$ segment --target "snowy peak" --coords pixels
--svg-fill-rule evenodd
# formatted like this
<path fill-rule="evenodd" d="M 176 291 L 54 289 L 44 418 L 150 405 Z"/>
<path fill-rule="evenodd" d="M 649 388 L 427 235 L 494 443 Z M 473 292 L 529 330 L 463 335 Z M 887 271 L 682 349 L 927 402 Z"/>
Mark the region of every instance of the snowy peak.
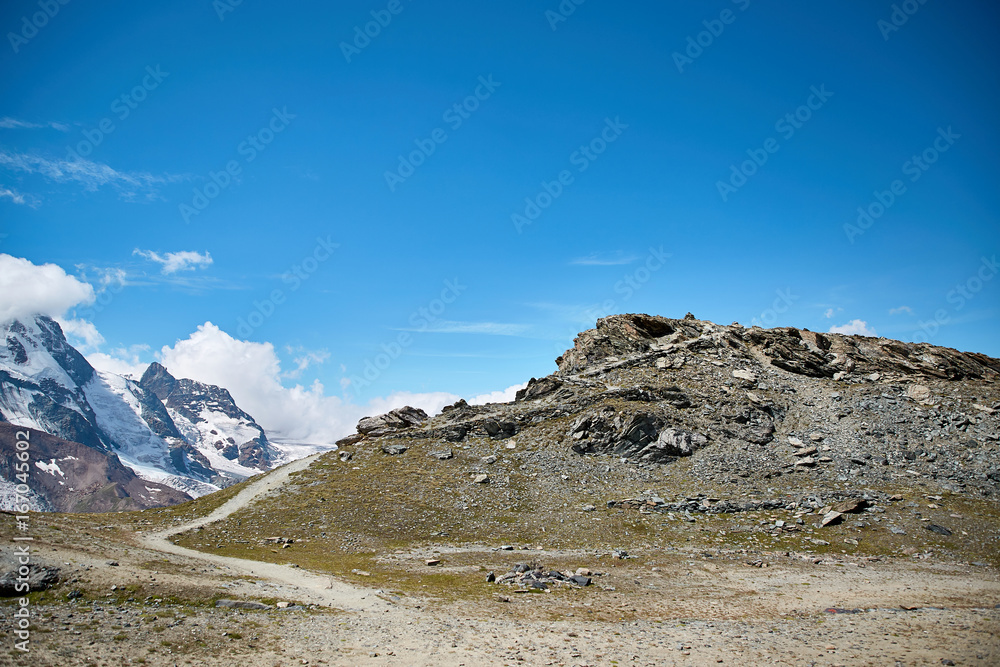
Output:
<path fill-rule="evenodd" d="M 81 354 L 68 344 L 58 323 L 45 316 L 39 316 L 30 322 L 14 321 L 3 324 L 0 330 L 5 343 L 0 348 L 0 420 L 39 429 L 102 451 L 110 451 L 110 445 L 96 425 L 96 417 L 86 398 L 83 388 L 97 373 Z"/>
<path fill-rule="evenodd" d="M 39 381 L 48 377 L 59 382 L 63 375 L 68 378 L 77 386 L 82 386 L 90 380 L 96 371 L 79 352 L 68 343 L 59 324 L 48 316 L 39 315 L 28 325 L 16 320 L 7 324 L 5 334 L 5 350 L 0 351 L 0 359 L 5 365 L 10 364 L 30 377 Z"/>
<path fill-rule="evenodd" d="M 161 365 L 154 362 L 147 369 L 139 383 L 142 388 L 154 394 L 165 406 L 173 422 L 189 441 L 210 459 L 217 455 L 242 467 L 259 470 L 270 469 L 277 457 L 263 430 L 251 416 L 238 407 L 227 389 L 189 379 L 176 379 Z"/>

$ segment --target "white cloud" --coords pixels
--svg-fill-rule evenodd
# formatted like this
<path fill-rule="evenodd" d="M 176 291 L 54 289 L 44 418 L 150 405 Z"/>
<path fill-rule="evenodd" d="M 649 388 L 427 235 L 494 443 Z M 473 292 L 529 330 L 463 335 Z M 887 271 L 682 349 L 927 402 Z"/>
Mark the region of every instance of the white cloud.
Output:
<path fill-rule="evenodd" d="M 890 315 L 895 315 L 904 313 L 911 314 L 913 313 L 913 309 L 906 305 L 895 308 L 892 308 L 888 311 Z"/>
<path fill-rule="evenodd" d="M 148 367 L 148 363 L 140 361 L 140 353 L 149 351 L 149 345 L 135 345 L 128 348 L 119 348 L 112 350 L 110 354 L 96 352 L 86 355 L 87 359 L 96 370 L 111 372 L 120 375 L 130 375 L 134 380 L 138 380 Z"/>
<path fill-rule="evenodd" d="M 65 132 L 69 131 L 70 128 L 68 124 L 56 122 L 34 123 L 20 120 L 9 117 L 4 117 L 0 119 L 0 128 L 7 129 L 27 129 L 50 128 Z"/>
<path fill-rule="evenodd" d="M 284 372 L 284 377 L 295 379 L 301 376 L 304 371 L 310 366 L 314 364 L 322 364 L 330 358 L 330 353 L 326 349 L 322 350 L 310 351 L 300 347 L 294 349 L 290 346 L 286 346 L 286 350 L 289 354 L 298 355 L 292 358 L 296 364 L 296 368 L 290 371 Z"/>
<path fill-rule="evenodd" d="M 531 327 L 523 324 L 484 322 L 466 322 L 438 320 L 425 327 L 417 328 L 402 328 L 396 330 L 417 332 L 440 333 L 478 334 L 493 335 L 518 336 L 526 332 Z"/>
<path fill-rule="evenodd" d="M 95 351 L 106 341 L 103 337 L 97 330 L 95 325 L 91 322 L 81 319 L 72 319 L 56 318 L 68 340 L 72 345 L 85 353 L 92 350 Z"/>
<path fill-rule="evenodd" d="M 30 205 L 24 195 L 3 186 L 0 186 L 0 198 L 7 197 L 11 199 L 13 203 L 23 205 L 28 204 Z"/>
<path fill-rule="evenodd" d="M 399 392 L 371 400 L 366 406 L 349 403 L 336 396 L 327 396 L 321 383 L 315 380 L 308 388 L 298 384 L 290 388 L 282 386 L 280 361 L 272 344 L 237 340 L 207 321 L 187 338 L 176 342 L 173 346 L 164 346 L 159 355 L 161 362 L 174 377 L 189 378 L 227 388 L 239 405 L 256 419 L 267 432 L 278 439 L 316 444 L 331 444 L 341 437 L 354 432 L 357 423 L 362 417 L 383 413 L 391 409 L 407 405 L 422 408 L 432 415 L 460 397 L 444 392 L 422 393 Z"/>
<path fill-rule="evenodd" d="M 832 308 L 830 308 L 825 311 L 824 316 L 824 317 L 829 319 L 833 317 L 836 311 Z"/>
<path fill-rule="evenodd" d="M 386 397 L 373 398 L 362 410 L 365 416 L 382 414 L 396 408 L 408 405 L 422 409 L 432 416 L 439 413 L 443 407 L 454 403 L 461 398 L 457 395 L 446 392 L 415 393 L 403 391 L 393 393 Z"/>
<path fill-rule="evenodd" d="M 843 325 L 837 325 L 833 326 L 829 329 L 829 333 L 834 333 L 875 337 L 877 334 L 874 329 L 870 328 L 866 321 L 855 319 Z"/>
<path fill-rule="evenodd" d="M 91 285 L 65 273 L 62 268 L 54 264 L 36 265 L 26 259 L 0 254 L 0 322 L 42 314 L 60 318 L 73 306 L 92 303 L 96 297 Z"/>
<path fill-rule="evenodd" d="M 68 160 L 63 159 L 51 160 L 35 155 L 20 153 L 11 153 L 0 149 L 0 167 L 29 174 L 37 174 L 58 183 L 78 182 L 89 192 L 109 184 L 121 191 L 124 196 L 130 197 L 140 193 L 152 196 L 161 185 L 186 179 L 185 177 L 174 175 L 157 176 L 144 172 L 127 172 L 117 171 L 108 165 L 84 159 Z"/>
<path fill-rule="evenodd" d="M 214 262 L 209 252 L 201 253 L 194 251 L 181 251 L 162 254 L 152 251 L 143 250 L 135 248 L 132 255 L 137 255 L 162 265 L 161 274 L 168 275 L 180 271 L 192 270 L 209 266 Z"/>
<path fill-rule="evenodd" d="M 515 400 L 516 392 L 526 387 L 527 383 L 516 384 L 505 389 L 479 395 L 467 400 L 470 405 L 483 405 L 489 403 L 507 403 Z"/>
<path fill-rule="evenodd" d="M 625 255 L 622 251 L 618 251 L 612 254 L 606 253 L 594 253 L 590 255 L 571 260 L 570 264 L 574 265 L 595 266 L 606 266 L 625 265 L 630 264 L 636 260 L 638 256 L 632 255 Z"/>

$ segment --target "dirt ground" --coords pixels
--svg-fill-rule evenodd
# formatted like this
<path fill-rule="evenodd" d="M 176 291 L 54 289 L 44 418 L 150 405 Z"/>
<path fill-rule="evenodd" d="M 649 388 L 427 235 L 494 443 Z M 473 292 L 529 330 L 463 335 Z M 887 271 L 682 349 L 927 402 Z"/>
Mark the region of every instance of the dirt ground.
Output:
<path fill-rule="evenodd" d="M 363 611 L 341 611 L 319 606 L 298 610 L 233 610 L 173 601 L 211 586 L 212 572 L 152 574 L 164 598 L 126 600 L 91 598 L 68 602 L 40 602 L 35 606 L 30 654 L 17 656 L 8 638 L 0 662 L 22 665 L 318 665 L 713 665 L 717 664 L 862 665 L 974 665 L 1000 665 L 1000 585 L 995 579 L 946 568 L 909 565 L 828 566 L 778 561 L 763 569 L 734 563 L 692 562 L 668 572 L 622 565 L 588 588 L 542 593 L 517 593 L 498 585 L 491 604 L 446 603 L 354 590 Z M 226 595 L 232 598 L 299 602 L 311 592 L 288 583 L 238 577 L 227 581 Z M 70 566 L 87 568 L 89 587 L 151 575 L 121 559 L 117 567 L 75 559 Z M 636 580 L 651 589 L 649 596 L 616 589 Z M 11 605 L 6 603 L 3 624 L 4 638 L 11 637 Z M 171 557 L 170 564 L 190 566 L 182 557 Z"/>
<path fill-rule="evenodd" d="M 428 583 L 403 595 L 370 573 L 356 569 L 350 581 L 309 572 L 301 567 L 236 558 L 188 549 L 173 543 L 175 535 L 224 518 L 285 483 L 289 475 L 311 463 L 307 459 L 251 483 L 205 516 L 175 521 L 171 528 L 136 534 L 82 519 L 64 521 L 35 544 L 35 557 L 61 568 L 62 584 L 49 591 L 32 594 L 29 653 L 14 650 L 16 598 L 2 601 L 0 664 L 35 666 L 199 665 L 282 666 L 299 665 L 836 665 L 1000 665 L 1000 578 L 993 567 L 960 564 L 920 557 L 898 558 L 771 551 L 752 559 L 734 550 L 646 550 L 621 559 L 593 551 L 514 549 L 469 545 L 430 552 L 400 550 L 379 558 L 384 567 Z M 591 569 L 594 581 L 588 586 L 555 586 L 542 593 L 486 581 L 486 571 L 506 572 L 517 562 L 536 562 L 557 570 Z M 215 607 L 220 598 L 264 603 L 269 608 L 257 610 Z M 372 587 L 358 584 L 371 577 Z"/>

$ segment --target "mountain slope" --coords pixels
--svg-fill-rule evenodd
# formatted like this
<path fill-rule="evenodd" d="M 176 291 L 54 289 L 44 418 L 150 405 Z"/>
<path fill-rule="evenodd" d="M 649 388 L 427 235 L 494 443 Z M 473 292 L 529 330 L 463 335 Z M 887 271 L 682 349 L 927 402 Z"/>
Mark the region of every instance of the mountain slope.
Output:
<path fill-rule="evenodd" d="M 120 462 L 115 454 L 108 454 L 75 442 L 68 441 L 37 430 L 0 422 L 0 509 L 11 510 L 17 505 L 13 480 L 18 481 L 18 472 L 24 472 L 24 468 L 17 468 L 16 447 L 17 433 L 22 433 L 20 440 L 28 442 L 27 481 L 31 509 L 36 511 L 87 512 L 128 511 L 171 505 L 189 500 L 191 496 L 164 485 L 142 479 Z"/>

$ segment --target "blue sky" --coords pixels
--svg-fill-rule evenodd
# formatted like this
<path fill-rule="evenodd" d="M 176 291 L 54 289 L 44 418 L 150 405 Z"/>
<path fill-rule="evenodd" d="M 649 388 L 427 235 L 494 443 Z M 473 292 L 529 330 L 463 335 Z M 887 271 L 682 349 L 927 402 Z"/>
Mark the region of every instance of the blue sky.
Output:
<path fill-rule="evenodd" d="M 997 8 L 989 3 L 892 3 L 767 3 L 754 0 L 674 3 L 542 2 L 306 2 L 280 7 L 258 1 L 56 3 L 6 2 L 1 10 L 0 165 L 0 251 L 38 266 L 55 263 L 74 279 L 93 285 L 96 302 L 57 307 L 79 335 L 92 332 L 88 352 L 111 366 L 113 357 L 134 364 L 177 357 L 178 341 L 196 345 L 195 332 L 238 355 L 240 341 L 273 346 L 271 379 L 358 406 L 398 392 L 476 396 L 554 371 L 553 359 L 602 314 L 640 312 L 742 323 L 866 332 L 1000 355 L 998 255 Z"/>

